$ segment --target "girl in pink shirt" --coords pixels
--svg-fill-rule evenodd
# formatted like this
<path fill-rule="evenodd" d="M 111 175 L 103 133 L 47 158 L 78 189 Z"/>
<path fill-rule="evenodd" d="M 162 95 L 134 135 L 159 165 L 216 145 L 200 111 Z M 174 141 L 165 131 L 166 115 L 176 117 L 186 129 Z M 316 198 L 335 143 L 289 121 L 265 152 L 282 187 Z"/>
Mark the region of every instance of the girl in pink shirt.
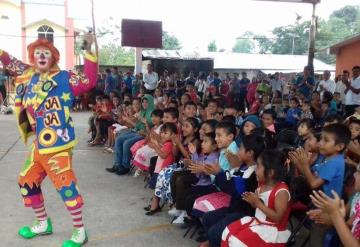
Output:
<path fill-rule="evenodd" d="M 149 182 L 149 187 L 153 190 L 155 189 L 157 178 L 159 173 L 164 169 L 170 165 L 174 163 L 175 160 L 173 152 L 173 143 L 172 141 L 177 134 L 177 127 L 175 123 L 164 123 L 160 129 L 161 144 L 155 140 L 152 140 L 148 143 L 149 147 L 153 148 L 156 152 L 158 156 L 157 161 L 154 172 Z M 152 215 L 160 211 L 161 209 L 159 206 L 159 198 L 154 195 L 154 191 L 152 191 L 152 195 L 151 206 L 147 210 L 146 215 Z"/>

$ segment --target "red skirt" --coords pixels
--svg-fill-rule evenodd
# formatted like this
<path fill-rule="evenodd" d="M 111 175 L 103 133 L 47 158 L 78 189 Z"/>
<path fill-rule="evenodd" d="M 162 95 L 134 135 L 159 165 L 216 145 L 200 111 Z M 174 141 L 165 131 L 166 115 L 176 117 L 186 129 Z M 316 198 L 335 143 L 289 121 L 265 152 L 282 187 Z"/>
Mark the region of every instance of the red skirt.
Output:
<path fill-rule="evenodd" d="M 222 240 L 221 247 L 254 247 L 252 246 L 261 247 L 284 247 L 290 235 L 290 231 L 286 230 L 279 230 L 275 224 L 259 222 L 256 218 L 247 216 L 240 219 L 232 223 L 225 228 L 222 235 Z"/>

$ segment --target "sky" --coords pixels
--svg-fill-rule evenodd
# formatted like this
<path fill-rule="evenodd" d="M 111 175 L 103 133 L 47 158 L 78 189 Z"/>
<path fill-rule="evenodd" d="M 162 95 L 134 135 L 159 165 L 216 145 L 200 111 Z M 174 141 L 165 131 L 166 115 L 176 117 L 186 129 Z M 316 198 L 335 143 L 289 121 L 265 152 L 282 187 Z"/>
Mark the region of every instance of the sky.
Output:
<path fill-rule="evenodd" d="M 271 30 L 278 26 L 290 25 L 295 23 L 297 15 L 303 16 L 301 20 L 310 20 L 312 12 L 312 4 L 296 3 L 268 2 L 249 0 L 133 0 L 94 0 L 95 6 L 95 21 L 97 27 L 105 26 L 110 23 L 114 23 L 120 26 L 122 18 L 150 20 L 155 20 L 162 21 L 163 25 L 163 30 L 175 35 L 180 41 L 183 48 L 190 50 L 194 49 L 201 50 L 206 50 L 208 45 L 212 40 L 216 40 L 217 48 L 222 49 L 231 50 L 236 40 L 236 37 L 240 37 L 247 30 L 257 34 L 263 34 L 271 38 Z M 75 25 L 81 28 L 92 25 L 91 16 L 90 0 L 69 0 L 69 14 L 75 18 Z M 339 9 L 347 5 L 360 5 L 360 0 L 323 0 L 317 5 L 316 14 L 323 19 L 328 19 L 330 14 L 335 10 Z M 109 42 L 113 37 L 99 39 L 99 44 Z M 109 17 L 114 18 L 109 23 Z"/>

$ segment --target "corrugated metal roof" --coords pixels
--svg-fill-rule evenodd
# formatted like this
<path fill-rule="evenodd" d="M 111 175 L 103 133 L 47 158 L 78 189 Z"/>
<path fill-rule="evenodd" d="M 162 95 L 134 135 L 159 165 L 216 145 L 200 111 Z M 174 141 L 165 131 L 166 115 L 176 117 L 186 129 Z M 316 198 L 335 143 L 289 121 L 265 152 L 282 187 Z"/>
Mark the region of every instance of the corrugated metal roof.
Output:
<path fill-rule="evenodd" d="M 203 56 L 203 54 L 199 54 L 201 53 L 196 51 L 182 50 L 163 50 L 155 49 L 153 50 L 143 50 L 142 53 L 143 57 L 149 59 L 171 59 L 192 60 L 213 60 L 213 58 L 207 56 Z"/>
<path fill-rule="evenodd" d="M 267 54 L 253 54 L 231 53 L 220 53 L 216 52 L 209 54 L 213 54 L 214 60 L 214 69 L 249 69 L 272 70 L 285 70 L 302 71 L 304 67 L 308 63 L 308 59 L 307 55 L 289 55 Z M 314 64 L 315 69 L 321 71 L 326 70 L 335 71 L 335 67 L 327 64 L 319 60 L 315 59 Z"/>
<path fill-rule="evenodd" d="M 145 58 L 152 59 L 214 59 L 214 69 L 257 69 L 261 70 L 284 71 L 286 70 L 291 71 L 302 71 L 308 60 L 307 55 L 289 55 L 267 54 L 250 54 L 226 52 L 205 52 L 177 50 L 144 50 L 142 53 Z M 327 64 L 319 60 L 315 59 L 314 62 L 315 71 L 325 71 L 323 70 L 335 71 L 335 67 Z"/>

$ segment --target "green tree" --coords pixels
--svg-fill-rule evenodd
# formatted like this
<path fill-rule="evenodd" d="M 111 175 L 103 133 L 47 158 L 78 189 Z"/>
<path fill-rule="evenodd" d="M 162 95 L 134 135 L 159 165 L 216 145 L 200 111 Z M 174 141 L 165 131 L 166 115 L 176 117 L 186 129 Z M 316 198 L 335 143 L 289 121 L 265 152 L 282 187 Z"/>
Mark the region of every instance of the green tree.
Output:
<path fill-rule="evenodd" d="M 306 53 L 308 46 L 309 29 L 310 23 L 307 21 L 298 24 L 280 27 L 278 27 L 273 30 L 273 34 L 276 38 L 273 42 L 271 49 L 273 54 L 288 54 L 301 55 Z"/>
<path fill-rule="evenodd" d="M 253 41 L 250 39 L 252 38 L 254 34 L 252 32 L 248 31 L 246 31 L 241 37 L 237 39 L 232 49 L 233 52 L 240 53 L 251 53 L 254 51 L 255 45 Z"/>
<path fill-rule="evenodd" d="M 177 50 L 182 48 L 181 45 L 181 44 L 177 37 L 168 33 L 169 32 L 164 31 L 162 37 L 162 45 L 164 50 Z"/>
<path fill-rule="evenodd" d="M 349 5 L 333 12 L 330 16 L 330 20 L 336 18 L 344 20 L 345 24 L 349 27 L 351 32 L 359 32 L 360 30 L 360 22 L 359 24 L 360 18 L 360 7 L 358 6 L 349 6 Z"/>
<path fill-rule="evenodd" d="M 327 21 L 319 19 L 317 22 L 316 45 L 316 58 L 328 63 L 335 63 L 335 56 L 324 53 L 323 48 L 327 47 L 344 39 L 349 36 L 353 35 L 360 32 L 360 7 L 356 6 L 346 6 L 341 9 L 337 10 L 332 13 Z M 275 38 L 273 39 L 267 39 L 261 35 L 255 36 L 260 52 L 269 52 L 275 54 L 297 54 L 295 55 L 307 54 L 308 49 L 310 22 L 308 21 L 301 22 L 297 21 L 294 25 L 283 26 L 274 28 L 272 32 Z"/>
<path fill-rule="evenodd" d="M 99 49 L 99 61 L 101 65 L 134 65 L 135 56 L 135 52 L 133 48 L 130 49 L 126 49 L 113 43 L 108 43 L 110 44 L 102 45 Z"/>
<path fill-rule="evenodd" d="M 208 51 L 211 52 L 216 52 L 217 50 L 217 46 L 215 40 L 211 41 L 208 45 Z"/>

